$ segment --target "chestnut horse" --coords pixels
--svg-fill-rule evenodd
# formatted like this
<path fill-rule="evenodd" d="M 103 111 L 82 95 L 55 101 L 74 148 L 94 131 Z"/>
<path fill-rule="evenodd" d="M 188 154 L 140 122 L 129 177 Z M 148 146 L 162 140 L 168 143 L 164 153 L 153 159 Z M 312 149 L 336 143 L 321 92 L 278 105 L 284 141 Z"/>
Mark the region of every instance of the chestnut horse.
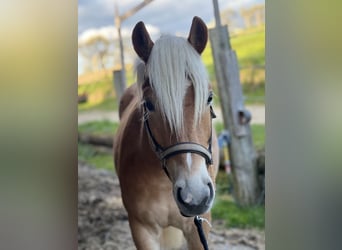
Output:
<path fill-rule="evenodd" d="M 125 91 L 120 103 L 120 125 L 115 138 L 114 151 L 115 165 L 121 188 L 123 203 L 128 213 L 129 222 L 134 242 L 138 250 L 170 249 L 179 246 L 185 237 L 189 249 L 194 250 L 203 249 L 194 221 L 193 216 L 200 215 L 210 221 L 210 209 L 213 203 L 215 191 L 215 179 L 218 167 L 218 150 L 216 134 L 212 128 L 213 111 L 212 106 L 212 92 L 207 73 L 200 56 L 206 45 L 208 37 L 206 24 L 199 18 L 194 16 L 188 39 L 166 35 L 161 36 L 155 43 L 151 40 L 143 22 L 136 24 L 132 34 L 132 40 L 135 51 L 142 60 L 137 69 L 137 82 Z M 208 236 L 209 226 L 203 222 L 204 234 Z M 175 237 L 181 237 L 179 242 Z"/>

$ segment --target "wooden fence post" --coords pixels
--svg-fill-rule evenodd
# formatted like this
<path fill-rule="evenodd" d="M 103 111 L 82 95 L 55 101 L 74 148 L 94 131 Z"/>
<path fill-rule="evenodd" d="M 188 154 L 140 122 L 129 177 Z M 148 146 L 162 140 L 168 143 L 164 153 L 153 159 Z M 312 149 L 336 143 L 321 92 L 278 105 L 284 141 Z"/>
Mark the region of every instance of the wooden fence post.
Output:
<path fill-rule="evenodd" d="M 121 97 L 122 96 L 126 87 L 125 84 L 125 75 L 124 75 L 122 70 L 114 70 L 113 73 L 113 82 L 116 95 L 116 98 L 119 105 Z"/>
<path fill-rule="evenodd" d="M 225 128 L 231 133 L 231 141 L 229 147 L 230 157 L 234 182 L 234 194 L 238 203 L 243 206 L 248 206 L 256 204 L 260 193 L 257 179 L 256 164 L 256 153 L 253 144 L 249 122 L 251 118 L 250 114 L 244 107 L 244 101 L 240 81 L 238 64 L 236 54 L 231 48 L 229 41 L 228 26 L 219 26 L 209 30 L 209 34 L 211 43 L 217 82 L 219 93 L 224 124 Z"/>
<path fill-rule="evenodd" d="M 113 71 L 113 75 L 114 87 L 116 94 L 117 100 L 119 105 L 120 101 L 120 100 L 123 93 L 126 88 L 126 75 L 125 71 L 124 54 L 123 42 L 121 32 L 121 26 L 122 22 L 133 15 L 141 9 L 151 3 L 154 0 L 143 0 L 143 1 L 127 11 L 123 14 L 121 15 L 120 16 L 118 6 L 116 1 L 115 4 L 115 15 L 114 22 L 116 29 L 117 27 L 118 35 L 120 52 L 120 56 L 121 70 L 115 71 Z"/>

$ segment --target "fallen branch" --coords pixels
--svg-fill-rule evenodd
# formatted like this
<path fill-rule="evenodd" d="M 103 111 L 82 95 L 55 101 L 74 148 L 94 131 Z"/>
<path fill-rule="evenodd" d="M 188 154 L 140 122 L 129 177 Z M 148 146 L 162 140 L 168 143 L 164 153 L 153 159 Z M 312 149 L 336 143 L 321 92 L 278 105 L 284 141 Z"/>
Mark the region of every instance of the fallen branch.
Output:
<path fill-rule="evenodd" d="M 98 146 L 102 146 L 112 148 L 113 146 L 113 136 L 103 135 L 85 134 L 78 133 L 78 141 L 82 143 L 95 145 Z"/>

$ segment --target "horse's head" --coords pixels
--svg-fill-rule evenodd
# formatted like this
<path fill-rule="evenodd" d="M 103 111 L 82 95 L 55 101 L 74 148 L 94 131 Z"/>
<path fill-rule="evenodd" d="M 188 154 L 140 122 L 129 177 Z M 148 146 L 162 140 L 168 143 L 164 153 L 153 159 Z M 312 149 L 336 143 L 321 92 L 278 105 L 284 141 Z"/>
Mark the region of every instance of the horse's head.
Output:
<path fill-rule="evenodd" d="M 188 39 L 171 36 L 162 36 L 154 45 L 143 23 L 139 23 L 135 26 L 132 37 L 134 48 L 139 56 L 145 63 L 145 73 L 138 82 L 142 91 L 145 127 L 153 147 L 173 185 L 173 195 L 181 213 L 186 216 L 192 216 L 202 214 L 208 211 L 212 205 L 214 197 L 214 187 L 212 179 L 214 175 L 211 150 L 212 136 L 212 124 L 211 119 L 213 114 L 211 106 L 212 98 L 211 88 L 206 71 L 200 57 L 207 43 L 207 27 L 200 18 L 194 17 Z"/>

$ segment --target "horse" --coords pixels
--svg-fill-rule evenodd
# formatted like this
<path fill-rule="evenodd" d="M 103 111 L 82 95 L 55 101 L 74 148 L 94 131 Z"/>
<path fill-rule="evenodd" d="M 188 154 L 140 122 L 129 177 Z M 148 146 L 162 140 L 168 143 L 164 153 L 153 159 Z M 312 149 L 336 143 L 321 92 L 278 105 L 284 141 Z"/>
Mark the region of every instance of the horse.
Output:
<path fill-rule="evenodd" d="M 200 215 L 206 220 L 210 222 L 211 218 L 210 212 L 215 196 L 215 180 L 218 169 L 218 149 L 216 133 L 212 126 L 212 119 L 214 115 L 212 106 L 213 94 L 209 78 L 201 58 L 201 54 L 205 48 L 208 38 L 208 32 L 205 23 L 198 17 L 193 17 L 188 39 L 164 34 L 153 43 L 143 22 L 136 23 L 132 33 L 132 41 L 134 49 L 141 60 L 137 67 L 137 82 L 124 91 L 119 107 L 120 124 L 114 139 L 114 162 L 120 184 L 123 204 L 128 214 L 128 218 L 133 240 L 138 250 L 171 249 L 184 246 L 186 241 L 188 249 L 193 250 L 203 249 L 193 217 Z M 203 223 L 203 231 L 207 238 L 210 228 L 207 223 Z"/>

